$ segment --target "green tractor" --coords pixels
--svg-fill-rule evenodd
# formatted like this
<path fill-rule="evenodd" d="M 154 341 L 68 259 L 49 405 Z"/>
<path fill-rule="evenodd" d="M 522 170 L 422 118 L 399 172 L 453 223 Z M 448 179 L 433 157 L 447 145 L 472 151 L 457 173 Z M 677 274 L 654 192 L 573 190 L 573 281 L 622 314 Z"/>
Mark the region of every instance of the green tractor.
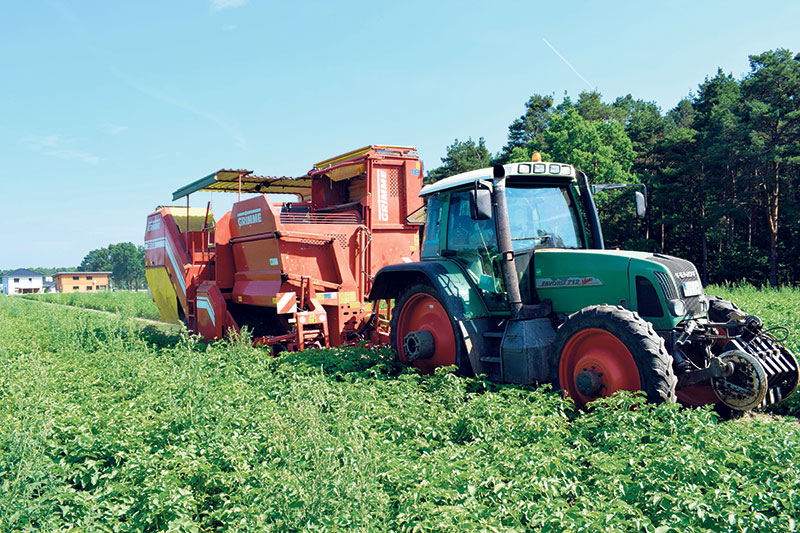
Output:
<path fill-rule="evenodd" d="M 462 374 L 484 374 L 495 382 L 527 384 L 553 383 L 581 405 L 620 390 L 642 391 L 651 402 L 679 401 L 689 405 L 719 404 L 731 414 L 781 402 L 796 390 L 799 376 L 797 358 L 776 339 L 757 317 L 746 314 L 731 303 L 705 294 L 696 268 L 691 262 L 661 254 L 606 249 L 592 192 L 603 186 L 590 186 L 586 174 L 567 164 L 534 161 L 501 165 L 456 175 L 424 187 L 419 195 L 426 198 L 424 235 L 420 261 L 385 266 L 376 274 L 369 299 L 394 299 L 389 336 L 400 360 L 428 373 L 439 366 L 456 365 Z M 644 216 L 646 196 L 636 191 L 637 214 Z"/>

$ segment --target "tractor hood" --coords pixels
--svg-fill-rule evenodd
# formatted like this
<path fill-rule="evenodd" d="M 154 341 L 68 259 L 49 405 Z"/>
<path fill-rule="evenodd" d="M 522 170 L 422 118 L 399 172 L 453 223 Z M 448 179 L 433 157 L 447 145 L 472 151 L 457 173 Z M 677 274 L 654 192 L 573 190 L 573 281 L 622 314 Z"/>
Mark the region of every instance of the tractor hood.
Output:
<path fill-rule="evenodd" d="M 605 250 L 539 249 L 534 252 L 532 273 L 528 268 L 521 284 L 534 285 L 540 299 L 549 298 L 553 303 L 553 310 L 558 313 L 571 314 L 587 306 L 605 303 L 624 307 L 636 311 L 658 329 L 671 329 L 687 316 L 701 316 L 707 311 L 707 305 L 697 271 L 692 263 L 675 257 L 644 252 Z"/>

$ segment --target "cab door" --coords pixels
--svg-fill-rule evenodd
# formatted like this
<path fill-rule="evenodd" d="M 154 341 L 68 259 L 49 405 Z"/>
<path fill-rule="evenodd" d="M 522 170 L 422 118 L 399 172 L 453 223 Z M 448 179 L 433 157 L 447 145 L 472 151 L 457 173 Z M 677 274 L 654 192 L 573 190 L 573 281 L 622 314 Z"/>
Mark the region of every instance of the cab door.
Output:
<path fill-rule="evenodd" d="M 446 244 L 441 251 L 442 256 L 447 257 L 460 265 L 465 271 L 468 277 L 480 293 L 490 311 L 502 311 L 508 308 L 498 262 L 498 250 L 493 219 L 476 221 L 470 217 L 469 191 L 450 192 L 447 213 L 447 220 L 445 240 Z"/>

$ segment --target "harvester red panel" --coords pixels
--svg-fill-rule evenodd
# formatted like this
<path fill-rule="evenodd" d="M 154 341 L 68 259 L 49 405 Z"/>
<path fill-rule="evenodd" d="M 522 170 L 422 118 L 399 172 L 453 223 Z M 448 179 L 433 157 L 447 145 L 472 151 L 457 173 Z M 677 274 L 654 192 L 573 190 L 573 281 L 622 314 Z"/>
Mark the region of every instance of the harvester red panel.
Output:
<path fill-rule="evenodd" d="M 145 237 L 148 280 L 163 317 L 169 316 L 171 301 L 189 328 L 208 339 L 221 338 L 229 330 L 247 326 L 262 343 L 292 348 L 337 345 L 356 339 L 374 317 L 372 305 L 367 299 L 375 273 L 385 265 L 419 259 L 419 225 L 409 223 L 406 217 L 421 207 L 422 167 L 414 148 L 373 145 L 318 163 L 302 178 L 260 178 L 249 171 L 221 170 L 177 191 L 172 199 L 183 198 L 196 191 L 210 190 L 260 194 L 239 201 L 215 223 L 209 209 L 182 207 L 164 207 L 149 216 Z M 266 193 L 288 193 L 297 194 L 296 202 L 272 202 Z"/>

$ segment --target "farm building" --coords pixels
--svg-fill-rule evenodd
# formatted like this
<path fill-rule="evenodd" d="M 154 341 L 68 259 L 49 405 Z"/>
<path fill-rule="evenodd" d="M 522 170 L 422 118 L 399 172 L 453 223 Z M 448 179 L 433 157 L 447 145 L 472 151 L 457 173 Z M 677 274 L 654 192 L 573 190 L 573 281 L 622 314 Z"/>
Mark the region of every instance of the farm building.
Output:
<path fill-rule="evenodd" d="M 60 293 L 83 292 L 93 292 L 109 290 L 109 278 L 112 272 L 103 271 L 98 272 L 58 272 L 54 276 L 56 291 Z"/>
<path fill-rule="evenodd" d="M 2 276 L 2 292 L 7 295 L 41 293 L 46 292 L 46 276 L 35 271 L 27 269 L 17 269 Z"/>

